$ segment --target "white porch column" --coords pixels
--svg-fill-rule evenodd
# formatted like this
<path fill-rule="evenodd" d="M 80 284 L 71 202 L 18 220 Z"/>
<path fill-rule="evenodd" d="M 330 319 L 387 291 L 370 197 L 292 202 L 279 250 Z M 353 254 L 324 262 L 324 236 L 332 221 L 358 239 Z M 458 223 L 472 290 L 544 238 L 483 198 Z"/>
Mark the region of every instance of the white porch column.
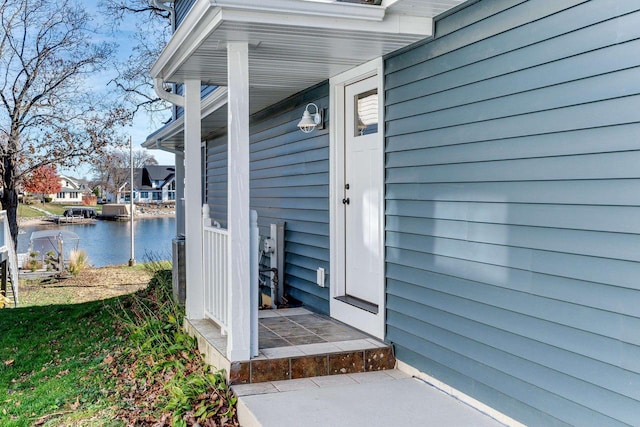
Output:
<path fill-rule="evenodd" d="M 199 319 L 204 318 L 204 287 L 202 269 L 202 257 L 203 235 L 201 211 L 201 113 L 200 92 L 201 84 L 200 80 L 184 80 L 184 123 L 185 167 L 185 206 L 184 217 L 186 237 L 186 316 L 190 319 Z"/>
<path fill-rule="evenodd" d="M 248 44 L 244 42 L 229 42 L 227 46 L 228 64 L 228 227 L 229 233 L 228 250 L 230 290 L 229 295 L 229 330 L 227 356 L 231 361 L 248 360 L 250 356 L 251 334 L 250 309 L 250 222 L 249 199 L 249 92 L 248 69 Z"/>
<path fill-rule="evenodd" d="M 176 218 L 176 236 L 185 233 L 184 208 L 185 210 L 184 202 L 185 192 L 184 194 L 185 185 L 184 187 L 185 171 L 184 162 L 185 160 L 184 153 L 175 152 L 175 163 L 176 167 L 175 176 L 175 198 L 176 206 L 175 204 Z"/>

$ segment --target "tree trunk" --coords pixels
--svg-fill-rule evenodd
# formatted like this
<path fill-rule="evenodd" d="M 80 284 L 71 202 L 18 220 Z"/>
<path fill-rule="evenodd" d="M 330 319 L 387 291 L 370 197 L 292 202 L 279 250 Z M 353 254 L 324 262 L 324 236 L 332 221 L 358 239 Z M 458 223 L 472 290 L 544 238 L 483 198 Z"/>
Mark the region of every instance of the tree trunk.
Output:
<path fill-rule="evenodd" d="M 4 190 L 3 188 L 1 200 L 2 209 L 6 211 L 8 223 L 12 240 L 13 240 L 14 246 L 17 250 L 18 223 L 17 222 L 18 197 L 16 189 L 14 161 L 7 155 L 3 160 L 4 169 L 3 174 Z"/>
<path fill-rule="evenodd" d="M 14 248 L 17 248 L 18 225 L 17 220 L 18 196 L 15 188 L 11 188 L 5 187 L 1 197 L 2 205 L 3 209 L 6 210 L 8 222 L 12 240 L 14 244 Z"/>

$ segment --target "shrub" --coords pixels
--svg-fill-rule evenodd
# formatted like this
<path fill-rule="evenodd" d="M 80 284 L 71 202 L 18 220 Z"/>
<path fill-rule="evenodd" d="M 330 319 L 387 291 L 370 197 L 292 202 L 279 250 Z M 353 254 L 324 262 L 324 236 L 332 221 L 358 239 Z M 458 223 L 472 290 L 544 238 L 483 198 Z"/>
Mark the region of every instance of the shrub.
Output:
<path fill-rule="evenodd" d="M 157 425 L 169 424 L 175 427 L 198 425 L 209 426 L 238 426 L 235 409 L 236 398 L 227 385 L 222 371 L 212 372 L 200 357 L 195 339 L 189 336 L 181 325 L 185 310 L 172 298 L 171 264 L 164 261 L 152 260 L 144 265 L 153 276 L 147 288 L 131 296 L 119 310 L 114 310 L 113 316 L 127 331 L 131 344 L 108 366 L 113 370 L 109 373 L 116 376 L 116 393 L 128 396 L 131 406 L 120 411 L 117 417 L 130 425 L 140 425 L 140 420 L 152 420 L 151 412 L 161 413 L 163 421 Z"/>
<path fill-rule="evenodd" d="M 9 305 L 9 300 L 5 297 L 4 292 L 5 291 L 0 290 L 0 308 L 8 307 Z"/>
<path fill-rule="evenodd" d="M 33 272 L 34 272 L 39 269 L 42 268 L 42 263 L 40 260 L 34 259 L 30 259 L 28 263 L 28 269 Z"/>
<path fill-rule="evenodd" d="M 51 271 L 52 270 L 56 267 L 58 259 L 57 256 L 56 252 L 50 250 L 46 252 L 45 257 L 45 263 L 47 271 Z"/>
<path fill-rule="evenodd" d="M 24 269 L 27 269 L 33 272 L 40 268 L 42 268 L 42 261 L 38 259 L 39 253 L 40 252 L 34 251 L 30 251 L 29 254 L 29 258 L 26 259 L 23 266 Z"/>
<path fill-rule="evenodd" d="M 89 261 L 85 251 L 83 250 L 72 250 L 70 254 L 68 270 L 72 275 L 76 275 L 86 267 L 89 266 Z"/>

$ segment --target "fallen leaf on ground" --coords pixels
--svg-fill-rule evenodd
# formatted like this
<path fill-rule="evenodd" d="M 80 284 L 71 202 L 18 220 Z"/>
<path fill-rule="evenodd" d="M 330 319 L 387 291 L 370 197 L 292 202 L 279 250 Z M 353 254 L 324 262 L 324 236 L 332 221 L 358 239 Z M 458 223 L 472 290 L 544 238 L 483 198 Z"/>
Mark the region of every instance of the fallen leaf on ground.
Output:
<path fill-rule="evenodd" d="M 59 372 L 56 376 L 56 378 L 59 378 L 65 375 L 69 374 L 69 369 L 65 369 L 65 370 Z"/>

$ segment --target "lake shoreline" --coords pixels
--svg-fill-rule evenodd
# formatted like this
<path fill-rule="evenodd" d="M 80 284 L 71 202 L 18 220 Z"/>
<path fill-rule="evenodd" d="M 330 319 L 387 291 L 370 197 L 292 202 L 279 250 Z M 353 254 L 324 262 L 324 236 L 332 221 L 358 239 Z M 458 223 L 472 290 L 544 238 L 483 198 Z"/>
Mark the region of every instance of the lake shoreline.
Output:
<path fill-rule="evenodd" d="M 48 221 L 46 216 L 41 216 L 43 217 L 18 218 L 18 224 L 19 228 L 22 227 L 43 226 L 48 225 L 58 225 L 63 226 L 67 224 L 57 224 L 49 220 Z M 168 214 L 137 214 L 134 219 L 137 220 L 160 219 L 163 218 L 175 218 L 175 213 Z M 104 220 L 98 219 L 100 221 Z"/>
<path fill-rule="evenodd" d="M 172 251 L 172 242 L 176 234 L 175 223 L 176 217 L 167 213 L 151 215 L 146 214 L 138 216 L 135 222 L 99 220 L 83 223 L 57 224 L 37 218 L 30 219 L 21 223 L 17 243 L 17 250 L 20 254 L 30 251 L 32 232 L 46 230 L 70 231 L 78 235 L 78 243 L 69 242 L 71 250 L 76 243 L 79 249 L 84 250 L 90 260 L 90 264 L 97 267 L 109 265 L 118 265 L 127 263 L 131 256 L 131 225 L 135 229 L 134 259 L 143 260 L 148 258 L 155 259 L 170 259 Z"/>

